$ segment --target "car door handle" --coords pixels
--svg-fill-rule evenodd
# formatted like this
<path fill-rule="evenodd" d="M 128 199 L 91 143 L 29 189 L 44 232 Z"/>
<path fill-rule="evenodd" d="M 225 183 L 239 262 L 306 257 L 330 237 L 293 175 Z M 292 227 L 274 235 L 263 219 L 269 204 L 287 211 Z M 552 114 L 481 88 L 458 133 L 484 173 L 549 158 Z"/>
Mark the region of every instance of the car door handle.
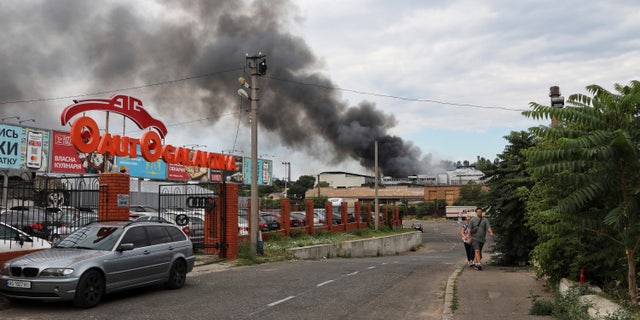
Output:
<path fill-rule="evenodd" d="M 169 250 L 171 251 L 175 249 L 174 248 L 173 246 L 169 246 L 168 249 Z"/>
<path fill-rule="evenodd" d="M 150 253 L 150 251 L 146 250 L 142 253 L 145 255 L 151 254 Z"/>

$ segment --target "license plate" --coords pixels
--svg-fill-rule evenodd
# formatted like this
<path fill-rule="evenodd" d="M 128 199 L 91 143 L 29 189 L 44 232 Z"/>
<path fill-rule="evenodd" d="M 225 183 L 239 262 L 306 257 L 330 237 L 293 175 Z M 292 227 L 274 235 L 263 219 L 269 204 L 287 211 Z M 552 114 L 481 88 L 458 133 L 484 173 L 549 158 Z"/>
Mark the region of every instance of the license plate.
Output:
<path fill-rule="evenodd" d="M 27 281 L 13 280 L 7 280 L 6 285 L 8 286 L 6 287 L 21 288 L 25 288 L 30 289 L 31 287 L 31 282 Z"/>

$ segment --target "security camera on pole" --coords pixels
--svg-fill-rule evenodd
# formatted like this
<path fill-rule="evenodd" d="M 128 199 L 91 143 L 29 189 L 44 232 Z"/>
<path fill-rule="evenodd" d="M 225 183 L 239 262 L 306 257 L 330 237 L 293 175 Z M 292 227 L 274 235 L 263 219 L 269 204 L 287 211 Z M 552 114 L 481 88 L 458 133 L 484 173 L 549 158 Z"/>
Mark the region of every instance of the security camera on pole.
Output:
<path fill-rule="evenodd" d="M 238 80 L 243 87 L 251 90 L 250 95 L 242 88 L 238 90 L 238 94 L 250 101 L 251 105 L 251 184 L 250 227 L 250 241 L 252 253 L 260 253 L 258 240 L 260 235 L 260 231 L 258 226 L 259 216 L 258 183 L 257 175 L 258 173 L 257 130 L 258 119 L 257 121 L 258 95 L 258 76 L 266 75 L 267 66 L 265 56 L 260 53 L 258 55 L 246 57 L 247 65 L 251 71 L 251 83 L 247 83 L 245 79 L 241 76 Z"/>

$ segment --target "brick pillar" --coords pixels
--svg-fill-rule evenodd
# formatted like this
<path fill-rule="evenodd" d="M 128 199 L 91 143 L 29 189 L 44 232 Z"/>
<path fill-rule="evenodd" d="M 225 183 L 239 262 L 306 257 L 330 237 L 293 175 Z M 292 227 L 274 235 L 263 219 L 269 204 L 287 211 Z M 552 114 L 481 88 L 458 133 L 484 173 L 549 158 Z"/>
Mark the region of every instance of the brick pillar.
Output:
<path fill-rule="evenodd" d="M 341 208 L 341 220 L 343 225 L 343 229 L 346 233 L 347 229 L 348 219 L 347 211 L 348 209 L 347 204 L 346 202 L 342 202 L 341 205 L 340 210 Z"/>
<path fill-rule="evenodd" d="M 328 230 L 330 233 L 332 230 L 333 225 L 332 208 L 333 210 L 332 205 L 330 202 L 326 202 L 325 205 L 325 218 Z"/>
<path fill-rule="evenodd" d="M 370 203 L 366 203 L 365 205 L 366 219 L 368 225 L 370 226 L 374 225 L 372 220 L 371 211 L 371 205 Z"/>
<path fill-rule="evenodd" d="M 282 228 L 284 229 L 285 233 L 286 236 L 290 236 L 291 227 L 290 220 L 290 199 L 280 199 L 280 209 Z"/>
<path fill-rule="evenodd" d="M 225 188 L 223 194 L 225 198 L 225 241 L 227 245 L 225 259 L 231 260 L 236 258 L 238 254 L 239 239 L 238 238 L 238 184 L 231 183 L 220 184 L 220 188 Z"/>
<path fill-rule="evenodd" d="M 359 229 L 361 228 L 361 204 L 360 202 L 356 202 L 354 203 L 354 207 L 356 222 L 356 228 Z"/>
<path fill-rule="evenodd" d="M 391 225 L 389 218 L 388 207 L 387 205 L 383 205 L 382 208 L 383 215 L 384 219 L 384 224 L 388 226 L 392 226 Z"/>
<path fill-rule="evenodd" d="M 308 199 L 306 200 L 305 201 L 305 208 L 306 220 L 305 222 L 307 230 L 307 234 L 309 235 L 313 235 L 314 233 L 314 207 L 313 200 L 309 199 Z"/>
<path fill-rule="evenodd" d="M 130 177 L 128 174 L 118 173 L 103 173 L 99 175 L 99 220 L 102 221 L 112 220 L 123 221 L 128 221 L 130 208 L 128 202 L 126 206 L 118 206 L 118 195 L 129 197 L 130 197 Z"/>

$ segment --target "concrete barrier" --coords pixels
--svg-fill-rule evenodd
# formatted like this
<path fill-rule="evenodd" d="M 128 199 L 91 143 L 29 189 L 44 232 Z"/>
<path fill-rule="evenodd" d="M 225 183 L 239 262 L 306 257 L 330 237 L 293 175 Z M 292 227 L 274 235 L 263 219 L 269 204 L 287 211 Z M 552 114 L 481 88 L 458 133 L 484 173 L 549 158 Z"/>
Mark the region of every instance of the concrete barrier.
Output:
<path fill-rule="evenodd" d="M 409 232 L 395 235 L 358 240 L 348 241 L 336 244 L 318 245 L 306 247 L 287 249 L 289 253 L 300 259 L 306 259 L 317 260 L 325 258 L 338 257 L 365 257 L 394 255 L 411 250 L 413 248 L 417 248 L 422 242 L 422 233 L 418 232 Z"/>
<path fill-rule="evenodd" d="M 609 316 L 613 316 L 618 312 L 624 309 L 618 304 L 597 294 L 602 293 L 601 289 L 597 287 L 589 285 L 585 285 L 589 291 L 596 293 L 596 294 L 586 294 L 579 297 L 580 303 L 588 306 L 588 314 L 595 319 L 604 319 Z M 572 289 L 581 286 L 581 284 L 564 278 L 560 282 L 558 288 L 559 293 L 564 295 Z"/>

